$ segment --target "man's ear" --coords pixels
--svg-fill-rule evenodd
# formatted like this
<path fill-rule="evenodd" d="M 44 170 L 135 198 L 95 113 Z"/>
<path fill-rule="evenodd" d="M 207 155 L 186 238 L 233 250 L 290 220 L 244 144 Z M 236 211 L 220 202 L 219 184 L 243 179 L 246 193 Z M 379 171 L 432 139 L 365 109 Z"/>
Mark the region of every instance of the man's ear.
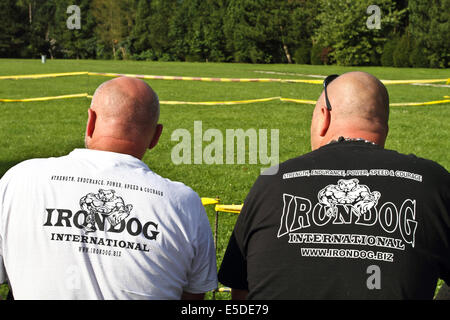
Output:
<path fill-rule="evenodd" d="M 90 108 L 88 110 L 88 120 L 86 128 L 86 136 L 90 138 L 92 138 L 95 129 L 96 117 L 97 117 L 95 111 Z"/>
<path fill-rule="evenodd" d="M 149 149 L 153 149 L 157 144 L 161 135 L 163 129 L 163 125 L 161 124 L 157 124 L 156 126 L 154 135 L 150 144 L 148 148 Z"/>
<path fill-rule="evenodd" d="M 325 136 L 328 130 L 331 123 L 331 114 L 329 110 L 324 106 L 322 106 L 320 112 L 321 112 L 320 116 L 319 133 L 320 136 L 323 137 Z"/>

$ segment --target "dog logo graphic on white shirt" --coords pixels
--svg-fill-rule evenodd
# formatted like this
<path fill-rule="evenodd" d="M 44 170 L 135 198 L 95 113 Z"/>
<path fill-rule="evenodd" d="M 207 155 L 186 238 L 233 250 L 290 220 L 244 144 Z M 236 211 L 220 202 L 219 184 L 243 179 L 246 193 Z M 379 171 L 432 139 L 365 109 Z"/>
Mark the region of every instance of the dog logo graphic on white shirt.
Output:
<path fill-rule="evenodd" d="M 338 210 L 336 205 L 351 205 L 353 208 L 356 215 L 359 216 L 367 212 L 372 208 L 376 206 L 381 195 L 381 193 L 377 191 L 371 192 L 369 188 L 365 185 L 359 185 L 359 179 L 339 179 L 336 185 L 330 185 L 319 191 L 318 196 L 319 202 L 327 208 L 327 215 L 332 217 L 336 216 Z"/>
<path fill-rule="evenodd" d="M 128 217 L 133 207 L 130 203 L 126 205 L 122 197 L 116 195 L 114 190 L 110 189 L 110 190 L 99 189 L 97 194 L 93 193 L 90 193 L 80 199 L 80 207 L 88 213 L 86 220 L 86 225 L 84 229 L 86 233 L 96 231 L 95 224 L 95 218 L 96 214 L 101 215 L 106 213 L 107 220 L 113 227 L 119 224 L 123 220 Z"/>

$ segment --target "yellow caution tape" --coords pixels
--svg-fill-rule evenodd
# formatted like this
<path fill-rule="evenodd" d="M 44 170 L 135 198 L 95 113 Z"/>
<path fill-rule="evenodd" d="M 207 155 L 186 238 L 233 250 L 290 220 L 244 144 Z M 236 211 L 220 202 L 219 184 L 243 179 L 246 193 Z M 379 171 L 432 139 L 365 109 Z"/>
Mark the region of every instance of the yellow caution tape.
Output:
<path fill-rule="evenodd" d="M 315 105 L 316 103 L 316 101 L 312 100 L 293 99 L 291 98 L 282 98 L 281 96 L 280 100 L 284 102 L 290 102 L 306 104 L 310 104 Z"/>
<path fill-rule="evenodd" d="M 269 101 L 278 100 L 285 102 L 290 102 L 302 104 L 306 104 L 315 105 L 317 101 L 313 100 L 295 99 L 291 98 L 275 97 L 268 97 L 270 98 L 253 99 L 249 100 L 227 101 L 209 101 L 199 102 L 177 101 L 160 101 L 160 104 L 171 105 L 227 105 L 246 104 Z M 401 103 L 391 103 L 390 106 L 416 106 L 425 105 L 440 104 L 449 102 L 450 100 L 440 100 L 436 101 L 423 102 Z M 93 96 L 87 95 L 88 98 L 92 98 Z M 444 98 L 450 98 L 449 96 L 444 96 Z"/>
<path fill-rule="evenodd" d="M 291 98 L 275 97 L 270 97 L 268 98 L 254 99 L 246 100 L 224 101 L 206 101 L 200 102 L 178 101 L 160 101 L 160 104 L 164 105 L 229 105 L 246 104 L 278 100 L 285 102 L 292 102 L 296 103 L 305 104 L 315 105 L 316 101 L 312 100 L 296 99 Z M 92 95 L 85 93 L 81 93 L 79 94 L 74 94 L 54 96 L 44 97 L 29 98 L 17 99 L 0 99 L 0 102 L 28 102 L 43 101 L 63 99 L 85 97 L 92 100 Z M 449 96 L 444 96 L 445 100 L 429 101 L 425 102 L 421 102 L 391 103 L 390 106 L 419 106 L 439 104 L 448 103 L 450 102 Z"/>
<path fill-rule="evenodd" d="M 217 204 L 215 207 L 215 211 L 222 212 L 227 212 L 232 213 L 239 214 L 242 209 L 243 205 L 223 205 Z"/>
<path fill-rule="evenodd" d="M 316 84 L 323 84 L 323 80 L 314 80 L 296 79 L 280 79 L 280 82 L 287 83 L 299 83 Z"/>
<path fill-rule="evenodd" d="M 39 97 L 34 98 L 16 99 L 0 99 L 0 102 L 27 102 L 42 101 L 55 100 L 73 98 L 87 97 L 89 95 L 86 93 L 82 93 L 80 94 L 61 95 L 59 96 Z"/>
<path fill-rule="evenodd" d="M 386 85 L 395 84 L 403 84 L 422 83 L 430 83 L 445 82 L 449 82 L 450 80 L 450 79 L 426 79 L 422 80 L 381 80 L 382 83 Z M 280 79 L 281 82 L 294 83 L 300 83 L 319 84 L 323 84 L 323 80 L 313 80 L 293 79 Z"/>
<path fill-rule="evenodd" d="M 30 79 L 37 79 L 55 77 L 71 76 L 86 75 L 88 74 L 87 70 L 86 72 L 79 72 L 59 73 L 42 74 L 26 75 L 20 75 L 4 76 L 0 76 L 0 80 L 9 80 Z"/>
<path fill-rule="evenodd" d="M 420 102 L 402 103 L 391 103 L 390 106 L 417 106 L 432 105 L 437 104 L 450 103 L 450 99 L 445 99 L 447 100 L 443 100 L 424 102 Z"/>
<path fill-rule="evenodd" d="M 109 73 L 104 73 L 90 72 L 87 74 L 95 76 L 116 77 L 125 76 L 143 79 L 156 80 L 170 80 L 193 81 L 218 82 L 272 82 L 295 83 L 323 84 L 323 80 L 294 79 L 266 78 L 222 78 L 200 77 L 171 76 L 147 75 L 131 74 Z M 435 79 L 413 80 L 380 80 L 385 84 L 400 84 L 423 83 L 449 82 L 450 78 L 446 79 Z"/>
<path fill-rule="evenodd" d="M 450 81 L 450 79 L 426 79 L 424 80 L 381 80 L 382 83 L 386 85 L 393 84 L 403 84 L 422 83 L 430 83 L 445 82 Z"/>
<path fill-rule="evenodd" d="M 210 198 L 202 197 L 201 199 L 203 206 L 215 204 L 218 204 L 219 203 L 219 199 L 217 198 Z"/>
<path fill-rule="evenodd" d="M 280 82 L 282 79 L 262 78 L 221 78 L 199 77 L 173 76 L 146 75 L 132 74 L 108 73 L 89 72 L 88 75 L 98 76 L 113 77 L 119 77 L 123 76 L 137 78 L 141 79 L 156 80 L 171 80 L 194 81 L 217 82 Z"/>
<path fill-rule="evenodd" d="M 217 82 L 272 82 L 295 83 L 322 84 L 323 80 L 293 79 L 267 78 L 224 78 L 202 77 L 171 76 L 149 75 L 113 73 L 106 73 L 82 71 L 82 72 L 53 73 L 47 74 L 18 75 L 6 76 L 0 76 L 0 80 L 8 79 L 12 79 L 16 80 L 21 79 L 37 79 L 53 77 L 72 76 L 85 75 L 94 76 L 117 77 L 124 76 L 152 80 L 171 80 L 194 81 Z M 444 79 L 433 79 L 411 80 L 380 80 L 385 84 L 401 84 L 424 83 L 430 83 L 443 82 L 450 83 L 450 78 Z"/>

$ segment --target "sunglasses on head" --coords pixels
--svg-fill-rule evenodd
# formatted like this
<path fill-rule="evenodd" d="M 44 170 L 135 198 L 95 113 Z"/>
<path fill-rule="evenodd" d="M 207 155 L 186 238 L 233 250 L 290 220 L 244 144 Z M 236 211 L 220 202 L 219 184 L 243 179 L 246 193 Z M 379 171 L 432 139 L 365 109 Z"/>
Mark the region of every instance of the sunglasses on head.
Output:
<path fill-rule="evenodd" d="M 335 79 L 340 75 L 334 74 L 332 75 L 330 75 L 325 78 L 323 83 L 324 87 L 325 95 L 326 105 L 328 110 L 331 111 L 331 105 L 328 98 L 327 91 L 327 86 Z"/>

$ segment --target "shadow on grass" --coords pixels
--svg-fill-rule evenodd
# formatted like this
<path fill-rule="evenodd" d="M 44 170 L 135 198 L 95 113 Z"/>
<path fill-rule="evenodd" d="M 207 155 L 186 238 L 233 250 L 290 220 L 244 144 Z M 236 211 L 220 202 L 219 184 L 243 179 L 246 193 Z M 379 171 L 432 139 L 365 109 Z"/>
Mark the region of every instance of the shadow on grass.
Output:
<path fill-rule="evenodd" d="M 26 160 L 28 159 L 20 159 L 22 160 L 6 161 L 1 161 L 0 164 L 0 178 L 11 168 L 21 162 Z"/>
<path fill-rule="evenodd" d="M 52 151 L 50 147 L 42 151 L 36 150 L 28 152 L 26 154 L 19 150 L 20 146 L 15 153 L 10 151 L 10 159 L 0 160 L 0 178 L 11 168 L 16 165 L 24 161 L 32 159 L 40 159 L 54 157 L 59 157 L 67 155 L 75 149 L 84 148 L 84 142 L 81 142 L 78 140 L 74 141 L 71 141 L 62 146 L 55 143 L 54 148 L 56 149 Z M 13 158 L 18 157 L 18 160 Z M 0 150 L 0 157 L 2 154 Z"/>

